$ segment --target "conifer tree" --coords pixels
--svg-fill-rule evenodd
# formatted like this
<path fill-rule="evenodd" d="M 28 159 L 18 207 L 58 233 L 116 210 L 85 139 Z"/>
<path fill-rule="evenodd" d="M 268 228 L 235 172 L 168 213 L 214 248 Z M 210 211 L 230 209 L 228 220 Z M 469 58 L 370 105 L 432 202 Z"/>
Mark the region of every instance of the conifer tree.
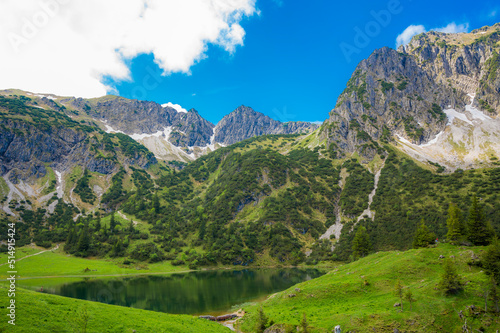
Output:
<path fill-rule="evenodd" d="M 440 288 L 448 295 L 457 293 L 463 289 L 463 283 L 461 282 L 455 267 L 453 263 L 447 258 L 444 262 L 444 271 L 441 280 L 439 284 Z"/>
<path fill-rule="evenodd" d="M 73 225 L 71 225 L 69 230 L 68 235 L 64 249 L 65 251 L 70 252 L 77 241 L 77 237 L 75 229 Z"/>
<path fill-rule="evenodd" d="M 307 333 L 309 332 L 308 327 L 309 329 L 308 325 L 306 313 L 304 311 L 302 319 L 301 324 L 302 331 L 300 332 Z"/>
<path fill-rule="evenodd" d="M 268 318 L 265 314 L 263 310 L 262 305 L 258 310 L 257 319 L 257 323 L 256 332 L 260 333 L 264 332 L 264 331 L 267 327 L 268 322 Z"/>
<path fill-rule="evenodd" d="M 477 199 L 476 195 L 473 195 L 472 201 L 467 222 L 467 227 L 468 239 L 475 245 L 485 245 L 489 244 L 492 236 L 491 231 L 487 224 L 483 213 L 482 208 Z"/>
<path fill-rule="evenodd" d="M 424 220 L 422 218 L 420 226 L 418 227 L 414 237 L 413 246 L 415 248 L 427 247 L 428 246 L 435 243 L 436 235 L 428 229 L 428 228 L 425 224 Z"/>
<path fill-rule="evenodd" d="M 495 306 L 495 311 L 497 314 L 500 310 L 499 306 L 500 296 L 500 289 L 499 291 L 497 282 L 494 277 L 491 277 L 490 282 L 489 294 L 490 300 L 492 300 L 494 302 Z"/>
<path fill-rule="evenodd" d="M 399 280 L 398 280 L 395 287 L 395 292 L 396 296 L 400 298 L 401 311 L 403 311 L 403 295 L 404 295 L 402 282 Z"/>
<path fill-rule="evenodd" d="M 363 257 L 369 254 L 371 247 L 369 236 L 365 227 L 361 226 L 360 226 L 357 231 L 352 244 L 352 248 L 354 256 L 358 258 Z"/>
<path fill-rule="evenodd" d="M 87 224 L 85 224 L 83 228 L 80 232 L 77 245 L 77 251 L 80 256 L 87 256 L 87 251 L 89 250 L 90 246 L 90 240 L 89 229 Z"/>
<path fill-rule="evenodd" d="M 154 209 L 156 214 L 159 214 L 160 212 L 160 204 L 159 200 L 158 195 L 156 192 L 153 198 L 153 207 Z"/>
<path fill-rule="evenodd" d="M 114 217 L 115 212 L 114 211 L 111 215 L 110 222 L 110 232 L 113 233 L 116 225 L 115 216 Z"/>
<path fill-rule="evenodd" d="M 123 244 L 121 239 L 119 237 L 112 249 L 112 255 L 113 257 L 117 257 L 120 256 L 121 252 L 123 248 Z"/>
<path fill-rule="evenodd" d="M 101 228 L 101 219 L 99 214 L 97 217 L 96 225 L 95 226 L 96 232 L 99 232 Z"/>
<path fill-rule="evenodd" d="M 459 208 L 455 204 L 451 203 L 448 210 L 447 226 L 448 230 L 446 237 L 448 241 L 453 242 L 459 241 L 464 236 L 463 231 L 464 233 L 464 226 L 462 220 L 461 212 Z"/>
<path fill-rule="evenodd" d="M 407 300 L 410 304 L 410 311 L 412 311 L 412 305 L 414 301 L 415 303 L 415 300 L 413 296 L 413 292 L 412 294 L 411 290 L 407 290 L 407 291 L 404 295 L 405 300 Z"/>
<path fill-rule="evenodd" d="M 485 253 L 481 259 L 482 266 L 486 274 L 492 276 L 496 281 L 500 281 L 500 242 L 495 238 L 488 248 Z"/>

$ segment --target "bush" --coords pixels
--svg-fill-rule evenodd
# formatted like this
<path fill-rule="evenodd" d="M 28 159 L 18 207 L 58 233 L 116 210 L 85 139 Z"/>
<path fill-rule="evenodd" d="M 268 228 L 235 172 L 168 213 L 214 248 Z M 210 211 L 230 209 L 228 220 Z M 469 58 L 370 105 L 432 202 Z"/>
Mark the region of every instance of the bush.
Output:
<path fill-rule="evenodd" d="M 38 246 L 42 247 L 47 249 L 52 247 L 52 243 L 49 241 L 37 241 L 35 244 Z"/>
<path fill-rule="evenodd" d="M 135 247 L 130 254 L 130 257 L 137 260 L 144 261 L 156 262 L 161 261 L 165 258 L 161 250 L 157 248 L 156 244 L 150 243 L 146 243 L 144 244 L 140 244 Z"/>

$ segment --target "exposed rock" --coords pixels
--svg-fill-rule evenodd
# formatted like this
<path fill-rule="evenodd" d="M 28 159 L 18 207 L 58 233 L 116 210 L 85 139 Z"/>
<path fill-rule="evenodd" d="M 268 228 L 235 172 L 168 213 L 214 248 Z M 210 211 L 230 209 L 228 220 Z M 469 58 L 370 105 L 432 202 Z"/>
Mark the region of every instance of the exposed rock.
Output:
<path fill-rule="evenodd" d="M 314 124 L 303 122 L 288 122 L 284 123 L 274 120 L 263 114 L 255 111 L 251 108 L 245 106 L 241 106 L 226 116 L 219 122 L 215 128 L 215 141 L 225 145 L 229 145 L 253 137 L 268 134 L 285 134 L 308 133 L 315 130 L 318 126 Z"/>
<path fill-rule="evenodd" d="M 375 142 L 379 140 L 391 141 L 394 136 L 416 147 L 438 139 L 447 127 L 449 116 L 443 111 L 452 110 L 476 127 L 475 119 L 487 117 L 495 117 L 500 110 L 500 62 L 499 58 L 500 24 L 493 27 L 486 27 L 485 31 L 468 34 L 448 34 L 431 32 L 414 37 L 409 45 L 396 51 L 386 47 L 375 51 L 369 58 L 360 62 L 345 89 L 338 99 L 336 107 L 330 112 L 330 117 L 322 126 L 320 132 L 320 141 L 326 139 L 329 149 L 336 151 L 340 156 L 357 151 L 365 160 L 370 160 L 378 153 L 383 153 L 383 149 Z M 467 167 L 475 167 L 476 163 L 493 152 L 495 148 L 489 149 L 474 134 L 470 149 L 482 151 L 464 161 L 457 155 L 457 161 L 451 165 L 456 168 L 465 163 Z M 461 135 L 451 136 L 447 134 L 439 143 L 443 145 L 450 140 L 460 146 L 470 134 L 468 130 Z M 415 155 L 425 155 L 424 163 L 428 159 L 438 162 L 442 161 L 437 153 L 416 149 Z M 494 130 L 488 140 L 492 141 L 497 134 Z M 497 123 L 489 127 L 498 128 Z"/>
<path fill-rule="evenodd" d="M 196 110 L 192 109 L 188 112 L 179 112 L 173 108 L 152 102 L 133 100 L 112 96 L 107 96 L 100 99 L 88 100 L 77 98 L 62 99 L 61 102 L 80 111 L 101 122 L 108 132 L 121 132 L 131 136 L 154 152 L 157 157 L 166 160 L 190 161 L 219 147 L 229 145 L 258 135 L 273 134 L 291 134 L 314 131 L 318 126 L 310 123 L 302 122 L 292 122 L 282 123 L 246 107 L 240 107 L 225 117 L 215 126 L 200 116 Z M 161 139 L 167 140 L 170 144 L 183 150 L 177 150 L 164 143 Z"/>

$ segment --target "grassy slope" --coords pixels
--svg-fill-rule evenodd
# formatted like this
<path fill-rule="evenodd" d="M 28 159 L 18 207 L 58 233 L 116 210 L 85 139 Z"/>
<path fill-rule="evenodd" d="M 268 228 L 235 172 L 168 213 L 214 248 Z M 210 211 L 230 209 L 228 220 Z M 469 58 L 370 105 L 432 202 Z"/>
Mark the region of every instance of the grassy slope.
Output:
<path fill-rule="evenodd" d="M 106 275 L 133 274 L 160 273 L 177 272 L 189 270 L 186 266 L 174 266 L 169 262 L 163 262 L 151 264 L 130 265 L 130 266 L 121 265 L 123 258 L 113 259 L 91 259 L 79 258 L 67 255 L 59 248 L 58 250 L 45 252 L 41 254 L 21 260 L 16 263 L 16 268 L 21 278 L 26 277 L 59 276 L 83 276 Z M 17 250 L 17 257 L 21 258 L 27 255 L 40 252 L 45 249 L 40 249 L 36 252 L 28 246 Z M 0 267 L 0 279 L 5 279 L 8 268 L 6 264 Z M 7 262 L 7 254 L 3 253 L 0 256 L 0 263 Z M 91 271 L 85 272 L 86 267 Z"/>
<path fill-rule="evenodd" d="M 175 315 L 129 308 L 73 299 L 52 295 L 39 293 L 22 289 L 18 289 L 16 293 L 16 327 L 12 330 L 12 326 L 7 324 L 6 315 L 7 310 L 3 305 L 0 314 L 2 318 L 0 322 L 0 332 L 26 332 L 49 333 L 56 332 L 60 333 L 67 332 L 82 332 L 82 315 L 86 311 L 88 315 L 87 333 L 97 333 L 114 332 L 118 333 L 135 332 L 206 332 L 230 332 L 228 329 L 219 324 L 186 315 Z M 8 303 L 6 287 L 4 283 L 0 288 L 0 304 L 4 305 Z"/>
<path fill-rule="evenodd" d="M 441 243 L 437 248 L 421 249 L 404 252 L 381 252 L 352 263 L 344 265 L 322 277 L 299 284 L 268 299 L 262 304 L 265 313 L 276 323 L 283 323 L 298 326 L 305 312 L 313 332 L 331 332 L 336 325 L 341 325 L 342 331 L 371 332 L 392 332 L 395 328 L 408 332 L 462 332 L 461 327 L 463 323 L 458 316 L 460 309 L 466 314 L 465 306 L 473 304 L 484 309 L 484 299 L 480 296 L 487 277 L 476 268 L 469 269 L 467 262 L 471 257 L 471 250 L 478 254 L 483 248 L 461 248 Z M 461 295 L 446 297 L 436 288 L 442 273 L 442 262 L 440 255 L 447 257 L 455 256 L 454 261 L 463 280 L 469 282 Z M 405 287 L 412 291 L 416 300 L 411 311 L 407 302 L 403 302 L 405 312 L 400 312 L 393 305 L 400 300 L 394 294 L 394 285 L 399 278 Z M 500 318 L 482 314 L 476 318 L 468 317 L 466 322 L 475 329 L 482 327 L 488 332 L 494 332 L 500 328 Z M 244 332 L 254 332 L 257 304 L 245 309 L 248 313 L 240 324 Z M 296 293 L 296 298 L 287 296 Z M 294 290 L 300 287 L 300 293 Z M 364 284 L 365 279 L 369 285 Z"/>

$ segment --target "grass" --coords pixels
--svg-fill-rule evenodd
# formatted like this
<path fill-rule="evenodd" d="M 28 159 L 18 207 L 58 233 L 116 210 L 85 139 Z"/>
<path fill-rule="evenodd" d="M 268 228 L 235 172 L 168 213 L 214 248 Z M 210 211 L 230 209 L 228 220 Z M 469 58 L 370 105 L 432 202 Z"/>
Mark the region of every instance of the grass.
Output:
<path fill-rule="evenodd" d="M 108 305 L 94 302 L 79 300 L 35 292 L 18 288 L 16 292 L 16 328 L 7 323 L 7 311 L 6 306 L 1 307 L 0 315 L 4 319 L 0 320 L 0 332 L 24 332 L 28 333 L 35 332 L 39 333 L 50 332 L 80 332 L 97 333 L 114 332 L 118 333 L 137 332 L 202 332 L 206 333 L 217 332 L 229 332 L 230 330 L 219 324 L 187 315 L 175 315 L 124 307 Z M 2 283 L 0 287 L 0 302 L 3 306 L 9 303 L 6 284 Z M 86 324 L 86 330 L 83 329 Z"/>
<path fill-rule="evenodd" d="M 190 270 L 185 266 L 174 266 L 167 262 L 163 262 L 151 264 L 138 263 L 140 264 L 122 265 L 123 258 L 115 259 L 86 259 L 72 256 L 65 254 L 60 247 L 58 250 L 45 252 L 41 254 L 21 260 L 16 263 L 16 269 L 21 279 L 25 278 L 44 277 L 98 276 L 113 275 L 126 275 L 160 273 L 181 272 Z M 21 258 L 27 255 L 40 252 L 43 249 L 33 250 L 29 246 L 18 249 L 16 257 Z M 7 276 L 8 268 L 6 264 L 0 267 L 0 279 L 4 280 Z M 0 256 L 0 263 L 7 262 L 7 254 L 3 253 Z M 90 271 L 86 271 L 87 267 Z"/>
<path fill-rule="evenodd" d="M 462 332 L 461 328 L 464 324 L 457 313 L 462 310 L 467 319 L 467 324 L 475 330 L 483 328 L 483 332 L 496 332 L 500 327 L 500 318 L 491 313 L 482 312 L 476 316 L 470 315 L 465 306 L 473 305 L 484 310 L 483 288 L 487 280 L 486 275 L 477 268 L 470 269 L 466 262 L 470 260 L 472 251 L 479 254 L 484 248 L 461 248 L 441 243 L 437 248 L 421 249 L 404 252 L 381 252 L 342 266 L 319 278 L 299 284 L 287 290 L 274 295 L 261 304 L 264 311 L 274 323 L 288 324 L 290 328 L 298 326 L 305 312 L 312 332 L 331 332 L 336 325 L 341 325 L 342 331 L 371 332 L 393 332 L 395 328 L 407 332 Z M 446 296 L 437 288 L 443 269 L 440 254 L 453 260 L 463 281 L 467 283 L 464 292 L 455 296 Z M 394 293 L 395 283 L 400 279 L 406 290 L 411 290 L 416 300 L 411 311 L 408 302 L 403 301 L 404 311 L 393 305 L 400 300 Z M 258 303 L 245 308 L 247 314 L 238 325 L 243 332 L 253 332 L 255 328 Z M 297 296 L 290 297 L 291 293 Z"/>

